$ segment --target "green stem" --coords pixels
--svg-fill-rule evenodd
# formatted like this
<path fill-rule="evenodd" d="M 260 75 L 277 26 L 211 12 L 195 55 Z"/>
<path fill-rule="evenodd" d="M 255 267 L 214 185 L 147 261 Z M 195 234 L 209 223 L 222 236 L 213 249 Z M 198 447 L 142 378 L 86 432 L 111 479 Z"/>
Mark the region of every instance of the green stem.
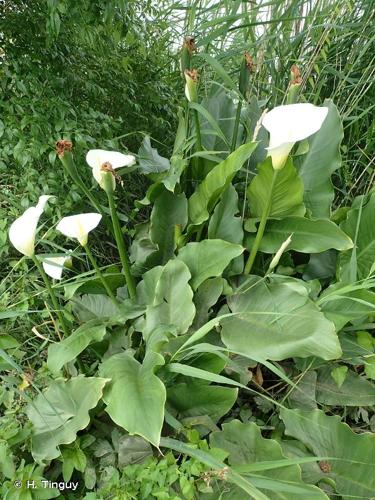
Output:
<path fill-rule="evenodd" d="M 200 124 L 199 119 L 199 115 L 197 110 L 195 108 L 193 111 L 195 124 L 196 132 L 196 151 L 202 151 L 202 142 Z"/>
<path fill-rule="evenodd" d="M 201 238 L 202 234 L 205 224 L 203 222 L 202 224 L 198 230 L 197 233 L 196 238 L 196 242 L 199 242 Z"/>
<path fill-rule="evenodd" d="M 115 237 L 125 277 L 130 298 L 135 298 L 136 294 L 136 289 L 134 279 L 130 271 L 130 266 L 125 245 L 124 238 L 122 233 L 120 224 L 117 213 L 114 197 L 112 192 L 108 191 L 107 193 L 111 215 L 114 232 Z"/>
<path fill-rule="evenodd" d="M 40 274 L 42 278 L 49 293 L 52 303 L 61 325 L 65 335 L 69 337 L 69 331 L 65 323 L 60 307 L 59 303 L 51 285 L 50 281 L 44 270 L 42 265 L 35 255 L 33 254 L 32 259 Z"/>
<path fill-rule="evenodd" d="M 100 205 L 87 187 L 84 183 L 79 174 L 70 151 L 65 151 L 63 155 L 59 156 L 60 159 L 65 169 L 72 179 L 77 186 L 88 199 L 94 208 L 101 214 L 106 225 L 108 229 L 112 232 L 112 226 L 107 216 Z"/>
<path fill-rule="evenodd" d="M 96 261 L 87 244 L 84 247 L 89 259 L 95 270 L 105 289 L 106 290 L 108 295 L 117 307 L 119 303 L 106 281 L 104 276 L 101 271 Z"/>
<path fill-rule="evenodd" d="M 193 108 L 194 124 L 195 122 L 196 141 L 195 148 L 196 152 L 202 151 L 202 141 L 198 110 L 194 109 Z M 193 178 L 195 178 L 200 179 L 201 171 L 201 161 L 200 157 L 195 157 L 194 160 L 193 174 Z"/>
<path fill-rule="evenodd" d="M 278 170 L 274 170 L 272 179 L 269 191 L 268 199 L 263 211 L 260 222 L 257 232 L 256 237 L 244 270 L 244 274 L 249 274 L 251 270 L 255 260 L 264 232 L 267 220 L 270 212 L 272 201 L 272 197 L 275 184 L 278 172 Z"/>
<path fill-rule="evenodd" d="M 236 149 L 239 126 L 241 114 L 242 106 L 242 101 L 240 97 L 237 107 L 235 122 L 233 132 L 231 148 L 231 152 L 232 152 Z"/>

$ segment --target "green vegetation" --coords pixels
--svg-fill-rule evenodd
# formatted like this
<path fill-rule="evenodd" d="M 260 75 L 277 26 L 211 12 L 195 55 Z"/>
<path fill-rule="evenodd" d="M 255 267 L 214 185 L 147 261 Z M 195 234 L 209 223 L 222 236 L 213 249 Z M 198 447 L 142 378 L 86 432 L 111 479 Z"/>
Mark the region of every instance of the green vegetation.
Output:
<path fill-rule="evenodd" d="M 371 0 L 207 1 L 157 2 L 42 0 L 0 0 L 0 320 L 0 493 L 7 500 L 62 498 L 106 499 L 228 499 L 373 498 L 375 457 L 375 252 L 374 127 L 374 10 Z"/>

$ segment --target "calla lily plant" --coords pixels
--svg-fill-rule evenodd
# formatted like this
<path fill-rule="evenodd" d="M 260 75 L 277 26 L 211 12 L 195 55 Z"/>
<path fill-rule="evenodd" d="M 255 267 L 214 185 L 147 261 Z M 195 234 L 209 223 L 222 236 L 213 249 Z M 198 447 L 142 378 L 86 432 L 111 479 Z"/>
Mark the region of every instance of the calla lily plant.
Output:
<path fill-rule="evenodd" d="M 270 134 L 268 154 L 271 158 L 274 171 L 271 184 L 269 190 L 267 203 L 263 211 L 255 240 L 245 267 L 245 274 L 250 273 L 258 251 L 264 232 L 266 224 L 270 211 L 273 192 L 275 186 L 278 173 L 284 166 L 291 151 L 295 143 L 309 137 L 318 131 L 321 127 L 328 113 L 328 107 L 318 107 L 309 103 L 299 103 L 279 106 L 266 113 L 263 119 L 262 124 Z"/>
<path fill-rule="evenodd" d="M 43 268 L 46 274 L 54 279 L 60 280 L 62 278 L 62 274 L 66 263 L 71 260 L 71 257 L 68 255 L 64 256 L 52 257 L 47 257 L 42 261 Z"/>
<path fill-rule="evenodd" d="M 42 277 L 43 280 L 49 293 L 61 325 L 66 335 L 68 334 L 68 330 L 60 310 L 60 306 L 56 296 L 46 275 L 45 266 L 42 266 L 35 254 L 35 240 L 39 219 L 43 212 L 47 202 L 47 201 L 54 196 L 48 195 L 43 195 L 39 197 L 37 205 L 29 208 L 17 219 L 11 224 L 9 231 L 9 238 L 13 246 L 22 254 L 32 259 Z"/>
<path fill-rule="evenodd" d="M 300 103 L 278 106 L 266 113 L 263 119 L 262 124 L 270 134 L 268 153 L 272 160 L 273 169 L 278 170 L 282 169 L 295 143 L 307 138 L 317 132 L 321 127 L 327 115 L 328 111 L 328 107 L 318 107 L 309 103 Z"/>
<path fill-rule="evenodd" d="M 116 185 L 114 171 L 115 170 L 122 167 L 128 167 L 135 164 L 135 157 L 131 155 L 126 155 L 120 152 L 108 151 L 99 149 L 89 150 L 86 156 L 86 162 L 92 169 L 93 176 L 103 190 L 108 190 L 108 183 L 110 189 L 114 192 Z"/>
<path fill-rule="evenodd" d="M 88 234 L 98 226 L 102 218 L 101 214 L 97 213 L 86 213 L 65 217 L 61 220 L 56 227 L 56 229 L 69 238 L 77 239 L 84 249 L 96 272 L 109 296 L 116 305 L 117 306 L 118 302 L 100 269 L 88 245 Z"/>
<path fill-rule="evenodd" d="M 39 219 L 43 212 L 47 201 L 54 196 L 48 195 L 43 195 L 39 197 L 37 205 L 29 208 L 17 219 L 11 224 L 9 231 L 9 238 L 12 244 L 19 252 L 28 257 L 32 257 L 35 252 L 35 238 Z"/>
<path fill-rule="evenodd" d="M 114 234 L 116 241 L 129 293 L 133 299 L 135 296 L 135 283 L 130 271 L 130 267 L 128 259 L 123 235 L 117 213 L 117 209 L 113 194 L 116 187 L 116 179 L 115 170 L 119 168 L 135 164 L 135 157 L 132 155 L 126 155 L 119 152 L 96 149 L 88 152 L 86 156 L 86 160 L 88 164 L 92 169 L 94 178 L 107 194 Z"/>
<path fill-rule="evenodd" d="M 83 214 L 79 214 L 71 216 L 65 217 L 61 220 L 55 228 L 67 237 L 77 239 L 80 244 L 84 247 L 87 245 L 89 232 L 96 228 L 100 222 L 102 217 L 100 213 L 87 213 Z"/>

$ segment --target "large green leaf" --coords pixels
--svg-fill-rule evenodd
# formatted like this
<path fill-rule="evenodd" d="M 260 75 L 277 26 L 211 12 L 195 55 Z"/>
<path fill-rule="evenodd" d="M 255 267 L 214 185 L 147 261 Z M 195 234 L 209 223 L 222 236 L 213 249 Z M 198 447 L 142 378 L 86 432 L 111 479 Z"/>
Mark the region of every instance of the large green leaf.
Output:
<path fill-rule="evenodd" d="M 348 425 L 341 422 L 339 416 L 327 416 L 321 410 L 308 411 L 281 409 L 280 415 L 285 425 L 287 434 L 299 440 L 312 450 L 316 456 L 323 456 L 335 458 L 323 464 L 325 475 L 335 481 L 337 493 L 345 499 L 354 498 L 373 498 L 375 487 L 375 457 L 374 434 L 366 433 L 358 435 L 353 432 Z"/>
<path fill-rule="evenodd" d="M 235 116 L 235 105 L 233 101 L 222 87 L 218 85 L 213 85 L 210 90 L 210 95 L 202 99 L 201 106 L 208 111 L 210 119 L 202 115 L 201 119 L 202 143 L 204 148 L 209 151 L 228 151 L 228 144 L 231 144 L 234 126 Z M 240 127 L 239 133 L 242 133 L 242 127 Z M 212 121 L 213 119 L 216 125 L 213 125 Z"/>
<path fill-rule="evenodd" d="M 223 240 L 217 239 L 211 239 L 198 242 L 189 243 L 179 251 L 177 259 L 183 261 L 189 269 L 191 274 L 191 284 L 194 290 L 208 278 L 213 277 L 220 276 L 229 263 L 236 257 L 242 254 L 244 249 L 241 245 L 233 244 Z"/>
<path fill-rule="evenodd" d="M 237 244 L 243 244 L 244 231 L 243 230 L 241 217 L 237 216 L 238 212 L 238 195 L 236 190 L 232 184 L 229 184 L 215 208 L 208 225 L 208 238 L 213 239 L 220 239 Z M 243 256 L 238 256 L 230 265 L 230 274 L 240 274 L 243 269 Z"/>
<path fill-rule="evenodd" d="M 159 155 L 158 151 L 154 148 L 152 148 L 149 136 L 145 136 L 143 141 L 139 149 L 138 154 L 138 162 L 140 171 L 145 174 L 159 173 L 164 171 L 169 170 L 170 166 L 169 160 Z"/>
<path fill-rule="evenodd" d="M 194 296 L 194 301 L 196 308 L 196 314 L 192 328 L 196 330 L 206 323 L 209 318 L 209 312 L 210 308 L 216 304 L 219 298 L 223 291 L 225 280 L 220 277 L 215 277 L 217 278 L 208 279 L 201 284 L 198 288 Z"/>
<path fill-rule="evenodd" d="M 195 307 L 193 301 L 193 292 L 189 284 L 191 275 L 186 264 L 180 260 L 176 259 L 170 261 L 164 266 L 158 266 L 144 274 L 143 280 L 137 287 L 138 300 L 146 307 L 145 320 L 142 330 L 146 340 L 157 327 L 163 326 L 170 328 L 178 334 L 182 334 L 186 332 L 193 320 L 195 315 Z"/>
<path fill-rule="evenodd" d="M 340 146 L 343 136 L 343 129 L 340 117 L 336 107 L 329 99 L 323 104 L 329 108 L 328 114 L 322 126 L 318 132 L 308 139 L 309 145 L 309 150 L 307 154 L 301 157 L 301 161 L 297 161 L 299 174 L 302 179 L 305 191 L 304 196 L 304 201 L 306 206 L 311 212 L 313 217 L 324 218 L 330 216 L 330 207 L 334 197 L 334 192 L 331 180 L 331 174 L 341 166 Z"/>
<path fill-rule="evenodd" d="M 268 482 L 269 489 L 258 486 L 271 499 L 295 500 L 315 498 L 326 499 L 326 495 L 317 487 L 305 484 L 302 480 L 300 467 L 296 464 L 282 466 L 283 461 L 287 464 L 288 460 L 283 454 L 280 444 L 276 440 L 263 438 L 259 427 L 254 423 L 243 423 L 237 420 L 232 420 L 231 422 L 223 424 L 221 432 L 213 432 L 210 436 L 210 443 L 212 447 L 223 449 L 229 453 L 228 460 L 229 465 L 235 470 L 239 470 L 246 476 L 246 466 L 249 466 L 249 470 L 257 464 L 263 462 L 265 466 L 264 470 L 255 472 L 257 478 L 262 477 L 274 480 Z M 225 496 L 221 498 L 236 498 L 240 500 L 249 498 L 236 487 L 236 491 L 232 491 L 229 496 Z M 279 467 L 272 468 L 272 461 L 280 463 Z M 253 477 L 248 475 L 249 480 L 253 482 Z M 267 462 L 270 466 L 267 471 Z M 292 491 L 294 486 L 296 490 Z"/>
<path fill-rule="evenodd" d="M 227 241 L 231 243 L 242 244 L 243 236 L 242 222 L 240 217 L 236 216 L 238 213 L 238 195 L 236 190 L 232 184 L 229 184 L 220 201 L 216 206 L 214 211 L 210 219 L 208 227 L 208 238 L 213 239 L 219 239 Z"/>
<path fill-rule="evenodd" d="M 212 210 L 221 195 L 233 178 L 236 172 L 240 170 L 245 162 L 256 148 L 257 143 L 248 143 L 241 146 L 231 154 L 223 161 L 216 165 L 207 175 L 190 198 L 189 201 L 189 216 L 190 222 L 194 225 L 198 225 L 205 221 L 209 218 L 209 214 Z"/>
<path fill-rule="evenodd" d="M 332 369 L 327 367 L 318 371 L 318 376 L 316 386 L 316 400 L 320 403 L 333 406 L 370 406 L 375 405 L 375 385 L 363 377 L 356 374 L 351 370 L 347 372 L 345 380 L 339 388 L 331 374 Z"/>
<path fill-rule="evenodd" d="M 189 383 L 178 383 L 168 388 L 167 392 L 168 402 L 177 410 L 179 418 L 203 416 L 208 416 L 215 423 L 231 409 L 237 399 L 238 389 L 226 387 L 222 387 L 218 385 L 208 385 L 199 381 L 189 381 Z"/>
<path fill-rule="evenodd" d="M 119 309 L 108 296 L 100 294 L 87 294 L 80 297 L 73 297 L 72 301 L 73 305 L 73 310 L 75 314 L 80 322 L 87 322 L 91 320 L 104 320 L 120 316 L 119 315 Z"/>
<path fill-rule="evenodd" d="M 340 357 L 341 349 L 333 323 L 326 319 L 309 297 L 306 287 L 295 280 L 276 281 L 278 280 L 266 280 L 253 276 L 245 280 L 233 295 L 229 297 L 228 304 L 231 310 L 236 315 L 221 320 L 222 328 L 222 340 L 228 348 L 238 353 L 257 359 L 281 360 L 291 357 L 304 357 L 315 356 L 325 359 L 332 359 Z"/>
<path fill-rule="evenodd" d="M 354 247 L 352 251 L 341 254 L 340 258 L 341 276 L 345 279 L 352 281 L 365 278 L 370 275 L 371 270 L 374 271 L 375 259 L 375 192 L 366 203 L 362 197 L 356 200 L 357 202 L 349 212 L 346 220 L 339 226 L 354 240 Z"/>
<path fill-rule="evenodd" d="M 319 298 L 319 304 L 326 317 L 335 323 L 337 329 L 339 330 L 349 322 L 360 318 L 364 318 L 373 313 L 375 309 L 375 293 L 366 289 L 351 289 L 342 285 L 342 282 L 329 287 L 323 292 Z"/>
<path fill-rule="evenodd" d="M 280 220 L 268 220 L 260 246 L 260 250 L 266 253 L 275 253 L 289 236 L 292 235 L 291 243 L 288 245 L 288 249 L 292 249 L 304 253 L 319 253 L 332 248 L 339 250 L 347 250 L 352 248 L 353 244 L 350 238 L 334 223 L 326 219 L 321 219 L 311 220 L 303 217 L 291 216 L 287 216 Z M 256 235 L 249 235 L 246 241 L 246 247 L 251 248 Z"/>
<path fill-rule="evenodd" d="M 164 419 L 164 406 L 166 398 L 166 392 L 163 383 L 153 372 L 155 365 L 163 363 L 161 356 L 151 353 L 147 356 L 142 364 L 133 358 L 131 354 L 124 352 L 113 356 L 100 365 L 99 372 L 102 376 L 112 380 L 105 389 L 103 399 L 107 405 L 106 410 L 114 422 L 122 427 L 132 435 L 136 434 L 143 437 L 155 446 L 159 446 L 161 431 Z"/>
<path fill-rule="evenodd" d="M 335 370 L 345 370 L 340 381 L 340 387 L 334 377 L 336 372 L 332 368 L 327 366 L 315 371 L 308 371 L 298 385 L 299 390 L 295 389 L 291 394 L 291 399 L 293 407 L 305 410 L 310 409 L 314 409 L 317 407 L 315 401 L 324 405 L 337 406 L 371 406 L 375 404 L 375 385 L 362 376 L 357 374 L 352 370 L 348 370 L 347 365 L 338 365 Z M 362 364 L 363 360 L 356 358 L 357 364 Z"/>
<path fill-rule="evenodd" d="M 51 344 L 48 349 L 48 356 L 47 365 L 50 370 L 57 373 L 65 364 L 74 359 L 90 344 L 96 342 L 100 342 L 104 337 L 106 333 L 106 327 L 102 324 L 97 324 L 96 319 L 83 325 L 76 330 L 68 337 L 57 343 Z"/>
<path fill-rule="evenodd" d="M 187 223 L 187 200 L 183 193 L 176 195 L 168 191 L 164 191 L 156 198 L 151 215 L 150 234 L 152 242 L 158 245 L 158 264 L 164 264 L 172 257 L 176 246 L 175 239 L 176 225 L 182 231 L 185 227 Z"/>
<path fill-rule="evenodd" d="M 33 425 L 32 446 L 32 455 L 37 462 L 54 459 L 60 456 L 59 445 L 72 443 L 76 438 L 77 432 L 85 428 L 90 423 L 89 411 L 96 406 L 102 395 L 103 389 L 108 380 L 104 378 L 85 377 L 81 375 L 66 381 L 59 379 L 51 382 L 46 391 L 35 398 L 29 405 L 27 409 L 27 414 Z"/>
<path fill-rule="evenodd" d="M 306 210 L 303 201 L 303 197 L 304 189 L 302 181 L 293 165 L 290 157 L 283 169 L 279 171 L 273 190 L 269 217 L 283 217 L 289 215 L 303 216 Z M 268 201 L 270 186 L 272 182 L 273 172 L 272 161 L 268 157 L 262 164 L 258 166 L 258 173 L 252 180 L 247 190 L 247 196 L 250 206 L 250 211 L 253 218 L 261 217 Z"/>

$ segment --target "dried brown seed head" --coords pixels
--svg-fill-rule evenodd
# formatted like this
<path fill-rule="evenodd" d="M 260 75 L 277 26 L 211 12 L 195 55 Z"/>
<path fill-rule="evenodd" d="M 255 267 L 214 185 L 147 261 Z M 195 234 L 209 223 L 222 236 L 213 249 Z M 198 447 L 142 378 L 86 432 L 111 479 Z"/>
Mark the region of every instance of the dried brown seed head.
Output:
<path fill-rule="evenodd" d="M 190 70 L 186 69 L 184 74 L 191 78 L 194 82 L 197 82 L 198 80 L 198 71 L 195 69 Z"/>
<path fill-rule="evenodd" d="M 291 70 L 290 68 L 291 74 L 291 84 L 301 84 L 302 80 L 301 74 L 299 69 L 296 65 L 292 65 Z"/>
<path fill-rule="evenodd" d="M 59 156 L 63 156 L 66 150 L 67 151 L 71 151 L 73 146 L 73 145 L 71 141 L 62 139 L 62 140 L 57 141 L 55 146 L 57 155 Z"/>
<path fill-rule="evenodd" d="M 186 36 L 183 43 L 183 48 L 187 48 L 191 56 L 194 52 L 196 52 L 195 38 L 190 36 Z"/>
<path fill-rule="evenodd" d="M 322 472 L 327 473 L 331 472 L 332 468 L 329 462 L 325 461 L 320 461 L 319 464 L 319 466 Z"/>
<path fill-rule="evenodd" d="M 101 165 L 100 170 L 106 172 L 110 172 L 113 176 L 117 182 L 119 182 L 122 186 L 123 182 L 120 175 L 116 173 L 116 172 L 113 168 L 110 162 L 106 162 Z"/>
<path fill-rule="evenodd" d="M 246 67 L 249 72 L 252 72 L 254 67 L 254 63 L 252 58 L 250 54 L 249 53 L 245 51 L 244 55 Z"/>

